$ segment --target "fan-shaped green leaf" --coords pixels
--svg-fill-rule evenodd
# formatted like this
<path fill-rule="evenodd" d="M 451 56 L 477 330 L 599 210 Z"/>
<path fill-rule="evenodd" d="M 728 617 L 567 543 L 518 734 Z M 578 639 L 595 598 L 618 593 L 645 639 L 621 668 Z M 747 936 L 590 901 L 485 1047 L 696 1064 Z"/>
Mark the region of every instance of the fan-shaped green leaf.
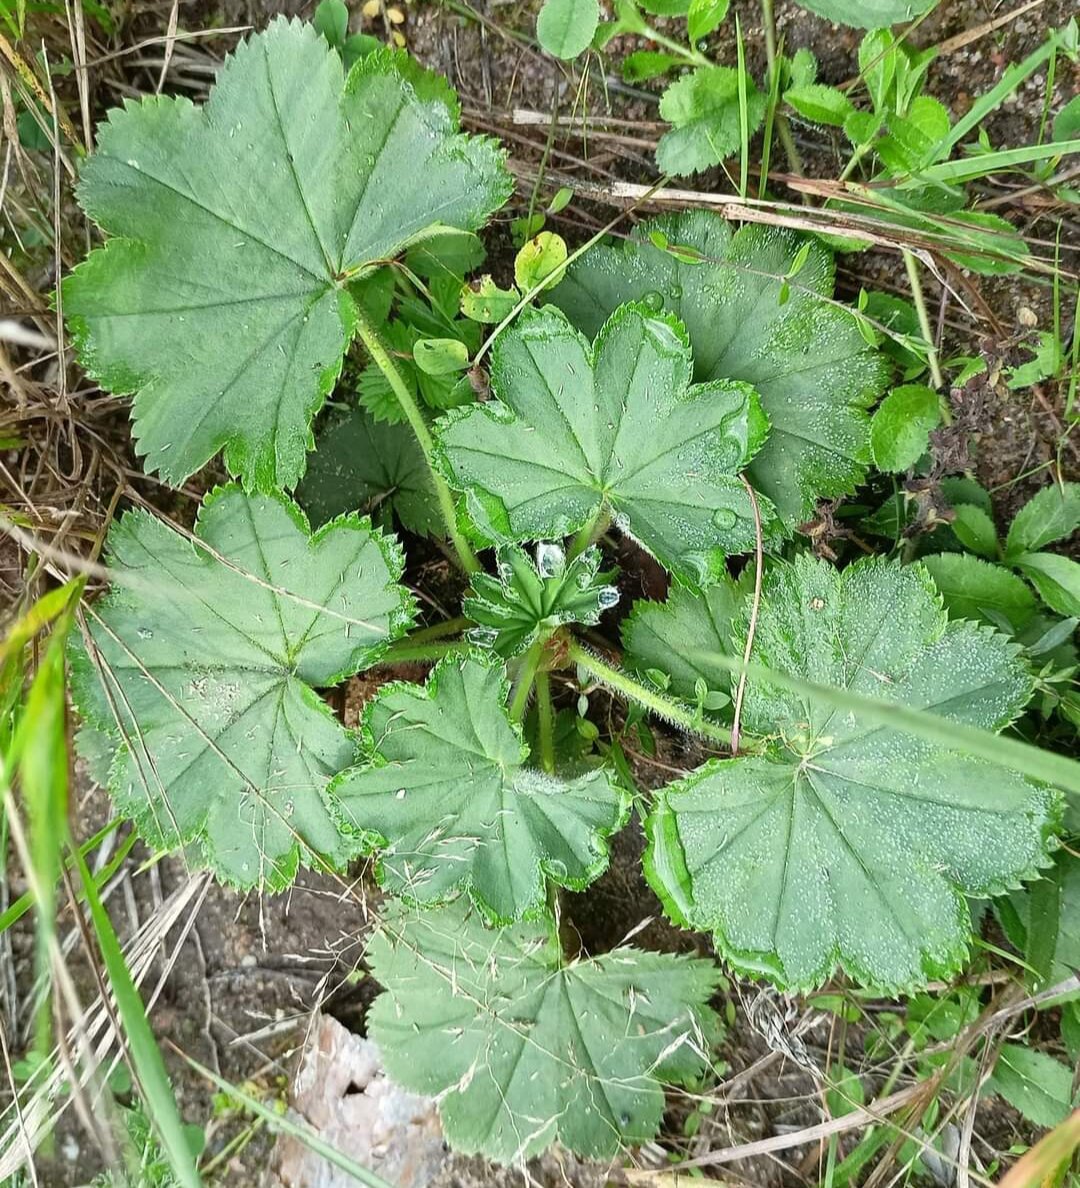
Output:
<path fill-rule="evenodd" d="M 457 132 L 457 102 L 450 88 L 403 55 L 380 50 L 361 59 L 345 79 L 340 58 L 310 26 L 279 19 L 240 46 L 223 67 L 207 104 L 196 108 L 185 98 L 154 97 L 116 109 L 99 130 L 98 150 L 82 167 L 78 195 L 84 210 L 112 237 L 63 283 L 63 308 L 84 366 L 109 391 L 134 394 L 134 434 L 149 469 L 179 483 L 224 448 L 225 465 L 249 487 L 293 486 L 303 472 L 311 418 L 334 384 L 357 317 L 348 282 L 442 225 L 478 228 L 512 188 L 495 144 Z"/>
<path fill-rule="evenodd" d="M 744 728 L 775 740 L 764 754 L 712 762 L 660 793 L 649 821 L 648 875 L 674 916 L 692 926 L 714 930 L 718 947 L 737 967 L 765 973 L 784 987 L 808 988 L 824 981 L 838 964 L 862 983 L 888 988 L 909 987 L 956 970 L 964 957 L 971 924 L 963 896 L 1001 893 L 1046 863 L 1047 841 L 1059 812 L 1058 794 L 1003 768 L 860 717 L 750 679 L 744 709 Z M 765 581 L 753 652 L 754 661 L 782 674 L 924 710 L 966 725 L 999 731 L 1021 710 L 1033 685 L 1007 637 L 969 622 L 948 623 L 932 583 L 922 567 L 877 561 L 860 562 L 841 572 L 803 555 L 792 564 L 775 564 Z"/>
<path fill-rule="evenodd" d="M 222 880 L 238 886 L 284 887 L 313 853 L 340 867 L 357 849 L 339 829 L 326 789 L 329 778 L 353 760 L 354 744 L 313 688 L 331 685 L 375 661 L 387 641 L 401 634 L 412 619 L 412 599 L 399 583 L 403 562 L 395 543 L 355 516 L 336 520 L 312 535 L 299 509 L 281 495 L 247 495 L 234 486 L 219 489 L 204 499 L 193 542 L 143 511 L 130 511 L 110 530 L 108 560 L 115 581 L 109 595 L 87 608 L 92 649 L 76 642 L 72 650 L 72 694 L 97 743 L 107 734 L 113 748 L 109 788 L 120 810 L 133 816 L 150 845 L 165 850 L 192 843 Z"/>
<path fill-rule="evenodd" d="M 741 380 L 755 387 L 771 427 L 769 438 L 748 468 L 748 477 L 774 504 L 789 529 L 810 517 L 816 500 L 850 493 L 865 476 L 870 458 L 868 409 L 882 389 L 888 373 L 884 360 L 865 341 L 852 314 L 832 303 L 833 265 L 830 253 L 816 240 L 790 283 L 788 300 L 781 300 L 783 281 L 808 241 L 790 232 L 761 227 L 746 227 L 733 235 L 727 223 L 716 214 L 698 211 L 642 222 L 622 246 L 596 246 L 571 268 L 567 279 L 553 290 L 552 299 L 585 334 L 593 335 L 620 302 L 643 297 L 681 319 L 690 337 L 696 381 Z M 658 248 L 648 238 L 657 232 L 671 245 L 691 248 L 691 257 Z"/>
<path fill-rule="evenodd" d="M 740 602 L 738 588 L 727 578 L 700 593 L 674 585 L 665 603 L 638 600 L 621 626 L 625 667 L 642 674 L 658 670 L 669 678 L 668 690 L 678 697 L 695 701 L 697 682 L 704 681 L 708 690 L 726 692 L 730 685 L 730 669 L 713 661 L 716 654 L 731 656 L 732 619 Z"/>
<path fill-rule="evenodd" d="M 599 548 L 588 548 L 568 563 L 561 544 L 542 542 L 537 547 L 535 566 L 520 548 L 508 546 L 499 551 L 498 576 L 479 574 L 473 576 L 471 592 L 462 601 L 463 614 L 479 626 L 466 633 L 472 642 L 491 648 L 505 659 L 520 654 L 544 632 L 548 634 L 558 626 L 572 622 L 595 626 L 603 612 L 618 602 L 618 589 L 605 583 L 611 575 L 598 573 L 602 558 Z"/>
<path fill-rule="evenodd" d="M 420 914 L 393 905 L 369 944 L 368 957 L 375 977 L 386 988 L 369 1013 L 370 1028 L 391 1077 L 412 1091 L 438 1095 L 444 1132 L 456 1151 L 483 1153 L 503 1163 L 518 1162 L 541 1152 L 556 1140 L 582 1156 L 611 1159 L 623 1145 L 641 1144 L 655 1135 L 665 1108 L 661 1082 L 687 1083 L 707 1065 L 710 1040 L 719 1028 L 707 1003 L 719 980 L 715 966 L 699 959 L 622 948 L 593 959 L 567 961 L 561 952 L 555 927 L 548 920 L 491 930 L 462 902 Z"/>
<path fill-rule="evenodd" d="M 369 848 L 382 847 L 377 874 L 384 887 L 417 903 L 438 902 L 466 889 L 489 918 L 506 922 L 546 909 L 544 876 L 561 886 L 582 888 L 607 866 L 606 838 L 624 825 L 629 806 L 627 795 L 600 770 L 566 781 L 523 766 L 529 751 L 505 710 L 506 687 L 503 667 L 476 656 L 443 660 L 432 672 L 425 687 L 400 682 L 383 687 L 365 709 L 362 726 L 369 762 L 342 773 L 331 788 L 352 828 L 365 834 Z"/>
<path fill-rule="evenodd" d="M 870 29 L 875 29 L 915 19 L 934 7 L 939 0 L 798 0 L 801 6 L 828 20 L 842 25 Z"/>
<path fill-rule="evenodd" d="M 451 484 L 466 492 L 470 517 L 493 540 L 554 539 L 580 529 L 605 513 L 683 580 L 705 584 L 722 576 L 725 554 L 752 549 L 755 535 L 751 502 L 738 476 L 760 447 L 768 428 L 755 393 L 747 384 L 727 380 L 691 387 L 691 358 L 683 327 L 673 317 L 653 316 L 643 304 L 621 306 L 600 329 L 593 348 L 554 307 L 525 312 L 496 342 L 490 379 L 496 400 L 453 412 L 436 426 L 444 468 Z M 761 515 L 768 523 L 772 508 L 762 499 Z"/>
<path fill-rule="evenodd" d="M 296 492 L 297 499 L 315 528 L 344 513 L 358 510 L 374 515 L 391 506 L 404 528 L 421 535 L 438 534 L 444 530 L 431 480 L 431 472 L 411 430 L 405 425 L 376 421 L 366 409 L 356 408 L 331 420 L 319 434 L 305 474 Z"/>

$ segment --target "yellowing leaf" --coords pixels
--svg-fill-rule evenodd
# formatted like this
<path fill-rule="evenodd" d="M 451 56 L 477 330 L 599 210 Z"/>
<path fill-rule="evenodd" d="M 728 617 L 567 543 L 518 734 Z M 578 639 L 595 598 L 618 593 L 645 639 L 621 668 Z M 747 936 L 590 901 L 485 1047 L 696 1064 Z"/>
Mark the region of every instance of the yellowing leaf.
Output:
<path fill-rule="evenodd" d="M 516 285 L 523 292 L 528 292 L 560 268 L 567 258 L 567 249 L 565 241 L 557 234 L 545 231 L 526 242 L 516 255 L 514 268 Z"/>

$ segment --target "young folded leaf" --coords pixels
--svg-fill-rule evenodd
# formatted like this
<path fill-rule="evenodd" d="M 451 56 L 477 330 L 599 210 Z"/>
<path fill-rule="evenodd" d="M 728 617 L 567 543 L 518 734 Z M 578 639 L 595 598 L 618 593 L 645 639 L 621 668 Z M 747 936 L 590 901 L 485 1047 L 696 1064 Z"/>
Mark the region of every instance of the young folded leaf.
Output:
<path fill-rule="evenodd" d="M 412 596 L 399 584 L 404 561 L 395 543 L 355 516 L 335 520 L 312 535 L 299 509 L 282 495 L 249 495 L 234 486 L 216 489 L 204 500 L 192 541 L 140 509 L 126 513 L 110 530 L 107 559 L 115 581 L 108 596 L 86 607 L 92 648 L 73 640 L 71 651 L 72 696 L 85 721 L 82 749 L 96 756 L 107 738 L 112 753 L 108 786 L 119 809 L 133 817 L 150 846 L 164 850 L 190 844 L 222 881 L 240 887 L 284 888 L 316 855 L 341 868 L 359 847 L 340 830 L 326 794 L 329 778 L 352 761 L 355 745 L 313 688 L 328 686 L 375 662 L 387 642 L 403 633 L 413 618 Z"/>
<path fill-rule="evenodd" d="M 877 724 L 813 696 L 787 693 L 751 676 L 744 706 L 744 727 L 775 740 L 763 755 L 712 762 L 660 792 L 648 823 L 647 875 L 674 918 L 692 927 L 714 930 L 717 946 L 736 967 L 766 975 L 783 987 L 805 990 L 825 982 L 837 964 L 863 984 L 889 989 L 908 988 L 956 971 L 965 957 L 971 922 L 963 895 L 1001 894 L 1046 865 L 1048 842 L 1059 815 L 1059 794 L 985 760 Z M 937 592 L 923 568 L 870 559 L 841 572 L 802 555 L 792 564 L 776 563 L 765 579 L 752 660 L 783 675 L 921 709 L 967 725 L 998 732 L 1018 714 L 1030 696 L 1033 683 L 1007 637 L 970 622 L 947 623 Z M 745 639 L 747 609 L 740 622 Z"/>
<path fill-rule="evenodd" d="M 452 412 L 436 426 L 441 458 L 449 482 L 466 493 L 471 518 L 492 541 L 554 539 L 610 516 L 682 581 L 704 585 L 723 577 L 725 556 L 754 548 L 755 528 L 751 501 L 738 475 L 758 451 L 769 429 L 756 394 L 746 383 L 724 381 L 691 386 L 692 361 L 684 329 L 674 317 L 652 314 L 644 304 L 622 305 L 599 330 L 593 348 L 556 308 L 527 311 L 496 341 L 490 378 L 496 400 Z M 764 498 L 758 501 L 765 528 L 772 528 L 772 506 Z"/>
<path fill-rule="evenodd" d="M 498 576 L 474 574 L 471 592 L 462 600 L 462 613 L 478 625 L 467 633 L 470 641 L 482 647 L 489 647 L 506 659 L 526 650 L 543 633 L 548 636 L 557 626 L 572 622 L 595 626 L 603 612 L 618 602 L 618 588 L 604 583 L 613 575 L 598 573 L 602 558 L 599 548 L 590 547 L 568 563 L 562 545 L 543 541 L 537 545 L 535 566 L 522 549 L 509 545 L 499 551 Z"/>
<path fill-rule="evenodd" d="M 112 393 L 134 393 L 134 435 L 147 467 L 171 483 L 180 483 L 224 448 L 225 466 L 249 488 L 293 487 L 303 472 L 311 419 L 334 384 L 358 315 L 348 282 L 443 225 L 477 229 L 513 188 L 495 143 L 459 134 L 457 100 L 445 82 L 423 71 L 404 54 L 376 50 L 355 64 L 346 80 L 340 57 L 312 27 L 279 17 L 228 58 L 205 105 L 194 107 L 187 98 L 152 97 L 114 110 L 99 130 L 97 151 L 82 166 L 78 195 L 82 207 L 112 238 L 63 282 L 63 310 L 85 369 Z"/>
<path fill-rule="evenodd" d="M 582 889 L 608 866 L 607 838 L 623 826 L 629 811 L 629 796 L 600 769 L 565 781 L 524 766 L 529 750 L 505 709 L 507 690 L 503 666 L 476 654 L 463 659 L 449 658 L 437 665 L 424 686 L 400 682 L 383 687 L 365 709 L 362 729 L 370 760 L 339 775 L 331 790 L 346 822 L 363 838 L 368 849 L 381 848 L 377 873 L 383 887 L 416 903 L 441 902 L 467 889 L 486 917 L 505 923 L 546 910 L 545 876 L 560 886 Z"/>
<path fill-rule="evenodd" d="M 739 590 L 733 581 L 726 579 L 699 593 L 683 587 L 673 587 L 664 603 L 642 600 L 635 602 L 630 615 L 621 624 L 625 667 L 640 674 L 659 672 L 669 678 L 666 687 L 670 693 L 687 700 L 695 700 L 698 682 L 703 681 L 709 691 L 726 693 L 730 686 L 730 668 L 713 660 L 714 655 L 732 656 L 731 636 L 732 622 L 740 600 Z"/>
<path fill-rule="evenodd" d="M 769 437 L 748 468 L 748 478 L 774 505 L 789 530 L 810 518 L 817 500 L 850 493 L 864 479 L 870 459 L 868 409 L 883 389 L 889 373 L 884 359 L 865 341 L 853 316 L 831 301 L 834 271 L 832 256 L 817 240 L 807 240 L 790 232 L 758 226 L 745 227 L 733 235 L 727 223 L 715 213 L 695 211 L 642 222 L 622 246 L 597 246 L 575 263 L 550 297 L 586 335 L 593 335 L 621 302 L 641 298 L 681 319 L 690 338 L 696 381 L 740 380 L 755 387 L 771 428 Z M 781 298 L 785 280 L 809 242 L 809 254 L 787 284 L 788 298 Z M 687 251 L 669 251 L 654 245 L 652 235 L 673 246 Z"/>
<path fill-rule="evenodd" d="M 447 1139 L 459 1153 L 480 1152 L 502 1163 L 520 1162 L 541 1152 L 556 1140 L 579 1155 L 606 1159 L 655 1136 L 665 1108 L 662 1082 L 687 1083 L 704 1069 L 719 1026 L 707 1003 L 721 977 L 712 962 L 622 947 L 597 958 L 566 961 L 553 923 L 547 920 L 490 930 L 462 900 L 441 910 L 420 913 L 392 904 L 368 946 L 368 958 L 375 978 L 386 988 L 369 1012 L 369 1025 L 391 1078 L 413 1091 L 439 1096 L 441 1120 Z"/>

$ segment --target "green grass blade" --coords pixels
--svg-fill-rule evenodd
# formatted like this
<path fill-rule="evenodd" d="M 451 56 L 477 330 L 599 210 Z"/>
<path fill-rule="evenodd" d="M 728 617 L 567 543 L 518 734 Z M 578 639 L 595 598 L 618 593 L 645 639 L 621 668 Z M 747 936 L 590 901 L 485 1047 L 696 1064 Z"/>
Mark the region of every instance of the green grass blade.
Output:
<path fill-rule="evenodd" d="M 897 184 L 898 189 L 914 188 L 933 183 L 956 182 L 966 181 L 1020 165 L 1049 158 L 1070 156 L 1080 152 L 1080 140 L 1055 142 L 999 151 L 953 161 L 949 161 L 927 168 Z"/>
<path fill-rule="evenodd" d="M 1046 42 L 1021 62 L 1007 67 L 998 83 L 990 90 L 976 99 L 967 113 L 953 126 L 948 134 L 934 147 L 932 159 L 941 160 L 970 132 L 979 126 L 983 120 L 1013 93 L 1055 53 L 1060 44 L 1060 33 L 1054 32 Z"/>
<path fill-rule="evenodd" d="M 10 750 L 19 778 L 19 786 L 29 822 L 29 860 L 33 870 L 27 872 L 35 898 L 37 974 L 48 985 L 56 932 L 57 886 L 62 860 L 62 840 L 66 833 L 69 791 L 66 722 L 64 645 L 68 622 L 64 622 L 53 634 L 33 680 Z M 44 1056 L 51 1048 L 52 1001 L 47 993 L 39 1006 L 35 1028 L 35 1052 Z"/>
<path fill-rule="evenodd" d="M 996 764 L 1080 797 L 1080 762 L 1048 751 L 1018 739 L 985 731 L 908 706 L 801 679 L 752 663 L 744 666 L 738 658 L 709 651 L 702 656 L 736 674 L 746 671 L 750 679 L 806 697 L 811 697 L 839 709 L 854 712 L 880 725 L 899 730 Z"/>
<path fill-rule="evenodd" d="M 749 157 L 749 118 L 747 88 L 747 75 L 745 65 L 745 49 L 738 14 L 735 20 L 737 48 L 738 88 L 740 131 L 740 166 L 739 193 L 741 198 L 745 200 L 748 189 Z"/>
<path fill-rule="evenodd" d="M 2 782 L 6 798 L 16 773 L 29 824 L 26 873 L 36 909 L 35 947 L 37 975 L 48 988 L 56 939 L 56 888 L 62 861 L 62 845 L 67 829 L 69 778 L 65 685 L 64 645 L 72 622 L 73 608 L 84 586 L 80 579 L 44 596 L 19 617 L 0 647 L 0 665 L 4 672 Z M 50 621 L 56 621 L 29 688 L 23 698 L 26 646 Z M 44 1058 L 51 1048 L 52 1003 L 47 992 L 37 1012 L 34 1051 Z"/>
<path fill-rule="evenodd" d="M 0 662 L 4 661 L 14 652 L 20 650 L 40 631 L 64 612 L 81 594 L 86 580 L 79 578 L 46 593 L 21 614 L 0 643 Z"/>
<path fill-rule="evenodd" d="M 110 880 L 122 864 L 138 839 L 136 832 L 131 832 L 123 841 L 117 851 L 94 878 L 99 891 Z M 7 931 L 34 906 L 34 895 L 28 891 L 21 896 L 0 915 L 0 933 Z M 114 832 L 122 822 L 118 817 L 101 829 L 78 848 L 84 857 L 97 847 L 108 835 Z M 72 861 L 69 856 L 63 861 L 66 868 L 71 869 Z M 79 894 L 80 902 L 84 899 L 84 895 Z"/>
<path fill-rule="evenodd" d="M 147 1114 L 157 1134 L 175 1177 L 182 1188 L 201 1188 L 202 1182 L 198 1173 L 170 1083 L 141 998 L 129 971 L 118 939 L 100 897 L 95 881 L 79 851 L 72 845 L 71 854 L 79 871 L 91 918 L 122 1027 L 127 1040 L 128 1050 Z"/>
<path fill-rule="evenodd" d="M 186 1054 L 180 1053 L 192 1068 L 266 1123 L 271 1130 L 294 1138 L 369 1188 L 394 1188 L 386 1180 L 354 1161 L 320 1138 L 316 1132 L 309 1127 L 296 1123 L 286 1116 L 276 1112 Z"/>

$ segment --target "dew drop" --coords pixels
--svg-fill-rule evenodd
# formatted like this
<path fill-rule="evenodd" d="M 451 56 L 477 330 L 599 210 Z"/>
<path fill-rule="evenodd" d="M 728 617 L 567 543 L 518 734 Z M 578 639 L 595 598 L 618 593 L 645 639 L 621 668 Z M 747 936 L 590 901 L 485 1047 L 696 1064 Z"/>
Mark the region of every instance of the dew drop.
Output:
<path fill-rule="evenodd" d="M 713 514 L 712 521 L 715 527 L 722 530 L 729 530 L 735 526 L 737 519 L 735 512 L 728 508 L 719 508 Z"/>
<path fill-rule="evenodd" d="M 662 310 L 664 302 L 663 296 L 659 291 L 653 290 L 644 294 L 642 300 L 647 309 L 654 313 L 658 313 Z"/>
<path fill-rule="evenodd" d="M 565 552 L 560 544 L 548 542 L 539 542 L 536 549 L 536 557 L 537 569 L 540 575 L 545 578 L 554 578 L 561 577 L 565 568 Z"/>

